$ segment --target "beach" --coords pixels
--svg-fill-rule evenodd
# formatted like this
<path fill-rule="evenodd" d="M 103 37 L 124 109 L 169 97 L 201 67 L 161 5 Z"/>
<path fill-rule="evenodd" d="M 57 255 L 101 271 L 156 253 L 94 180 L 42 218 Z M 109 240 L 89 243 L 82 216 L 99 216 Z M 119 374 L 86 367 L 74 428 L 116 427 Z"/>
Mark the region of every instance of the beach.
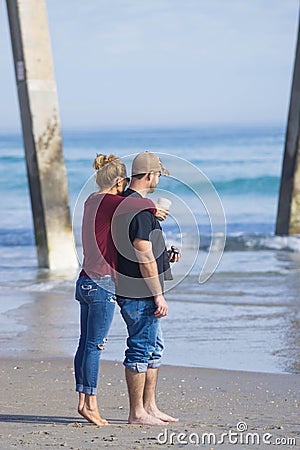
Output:
<path fill-rule="evenodd" d="M 128 400 L 123 364 L 119 361 L 101 361 L 98 393 L 100 412 L 110 421 L 111 425 L 100 428 L 86 422 L 76 411 L 77 395 L 74 390 L 74 378 L 73 361 L 70 355 L 70 340 L 75 347 L 76 341 L 68 331 L 72 325 L 72 315 L 68 315 L 69 304 L 61 294 L 38 292 L 34 301 L 28 302 L 4 315 L 9 323 L 13 320 L 20 331 L 2 336 L 0 381 L 1 387 L 0 414 L 0 448 L 30 449 L 63 447 L 69 449 L 88 450 L 95 448 L 141 449 L 156 448 L 251 448 L 255 449 L 270 448 L 270 443 L 280 447 L 278 443 L 287 448 L 300 448 L 299 405 L 300 377 L 295 374 L 279 374 L 161 365 L 157 396 L 158 405 L 161 409 L 181 420 L 175 424 L 169 424 L 162 428 L 127 424 Z M 166 345 L 176 353 L 174 342 L 167 340 Z"/>
<path fill-rule="evenodd" d="M 92 179 L 91 163 L 97 151 L 116 153 L 122 158 L 146 148 L 159 153 L 175 175 L 183 170 L 182 164 L 172 166 L 173 156 L 184 157 L 206 173 L 217 189 L 225 210 L 227 231 L 225 250 L 213 276 L 204 284 L 199 284 L 199 274 L 210 248 L 211 230 L 201 202 L 192 192 L 201 188 L 198 178 L 189 179 L 191 189 L 174 179 L 160 180 L 161 190 L 155 195 L 167 197 L 174 191 L 190 209 L 195 219 L 193 224 L 173 201 L 172 214 L 163 225 L 168 244 L 182 247 L 183 259 L 174 269 L 174 287 L 165 291 L 169 305 L 169 316 L 161 321 L 166 347 L 160 372 L 158 388 L 158 404 L 162 410 L 179 418 L 180 422 L 161 428 L 126 424 L 128 413 L 128 401 L 122 361 L 125 347 L 126 330 L 117 307 L 100 369 L 99 388 L 99 405 L 102 413 L 112 424 L 102 429 L 87 423 L 76 411 L 77 397 L 74 389 L 73 358 L 79 338 L 79 305 L 74 299 L 74 287 L 78 270 L 51 271 L 37 267 L 31 211 L 22 144 L 18 134 L 3 135 L 1 142 L 1 187 L 2 191 L 0 241 L 1 256 L 0 269 L 1 298 L 0 307 L 1 410 L 0 449 L 32 449 L 58 447 L 80 450 L 113 447 L 118 449 L 161 448 L 251 449 L 272 448 L 300 448 L 299 420 L 300 364 L 300 310 L 299 306 L 300 278 L 300 238 L 296 236 L 284 237 L 274 235 L 278 189 L 280 178 L 280 159 L 284 137 L 283 130 L 277 127 L 244 129 L 231 127 L 222 129 L 168 130 L 151 130 L 89 133 L 85 132 L 66 133 L 64 150 L 68 176 L 76 249 L 81 254 L 80 240 L 81 208 L 75 208 L 76 201 L 87 179 Z M 218 240 L 213 250 L 218 251 Z"/>
<path fill-rule="evenodd" d="M 110 421 L 111 425 L 100 428 L 86 422 L 76 413 L 77 399 L 73 385 L 73 369 L 72 360 L 63 358 L 45 359 L 2 359 L 0 376 L 1 388 L 1 417 L 0 448 L 30 449 L 63 447 L 68 449 L 89 450 L 95 448 L 142 449 L 155 448 L 200 448 L 212 449 L 225 448 L 251 448 L 255 449 L 268 448 L 273 444 L 280 448 L 299 448 L 300 442 L 299 417 L 299 399 L 300 379 L 295 375 L 282 375 L 164 366 L 160 369 L 157 400 L 160 408 L 180 418 L 180 422 L 162 427 L 155 427 L 126 424 L 128 409 L 128 401 L 122 363 L 102 361 L 98 396 L 101 413 Z"/>
<path fill-rule="evenodd" d="M 255 450 L 275 448 L 300 449 L 300 230 L 296 215 L 300 213 L 299 110 L 299 76 L 300 41 L 298 1 L 264 1 L 117 2 L 117 8 L 110 2 L 89 1 L 71 2 L 21 0 L 8 2 L 0 16 L 2 96 L 0 111 L 0 450 L 63 448 L 77 450 L 114 448 L 118 450 L 162 449 Z M 140 238 L 140 250 L 149 238 L 159 271 L 167 269 L 166 252 L 178 247 L 179 261 L 171 265 L 172 276 L 166 271 L 162 291 L 168 305 L 168 315 L 160 320 L 164 346 L 157 388 L 157 403 L 162 412 L 179 420 L 158 426 L 128 425 L 129 403 L 123 361 L 129 335 L 118 305 L 110 295 L 108 314 L 89 307 L 88 330 L 96 334 L 95 320 L 90 328 L 90 313 L 106 324 L 115 305 L 113 324 L 92 342 L 102 351 L 97 397 L 101 416 L 109 421 L 108 426 L 94 426 L 77 413 L 78 395 L 75 391 L 74 357 L 80 336 L 80 324 L 84 336 L 85 314 L 74 294 L 76 282 L 82 269 L 96 280 L 122 270 L 122 279 L 135 283 L 134 275 L 156 274 L 148 250 L 139 274 L 131 259 L 141 256 L 133 249 L 127 261 L 128 239 Z M 108 208 L 94 213 L 90 207 L 99 192 L 120 195 L 127 185 L 156 203 L 168 203 L 168 216 L 160 222 L 164 239 L 150 215 L 138 218 L 133 229 L 119 215 L 123 209 L 110 210 L 117 199 L 108 198 Z M 88 281 L 81 287 L 88 303 L 105 300 Z M 150 381 L 144 390 L 144 403 L 154 415 Z M 129 327 L 139 314 L 140 304 L 136 310 L 123 314 Z M 135 350 L 136 354 L 147 340 L 145 328 Z M 117 294 L 124 296 L 120 278 L 115 276 Z M 157 279 L 145 281 L 151 291 Z M 87 363 L 89 376 L 96 369 Z M 142 152 L 144 162 L 134 159 Z M 130 393 L 139 387 L 133 381 Z M 108 233 L 108 216 L 112 227 Z M 95 248 L 95 232 L 99 248 Z"/>

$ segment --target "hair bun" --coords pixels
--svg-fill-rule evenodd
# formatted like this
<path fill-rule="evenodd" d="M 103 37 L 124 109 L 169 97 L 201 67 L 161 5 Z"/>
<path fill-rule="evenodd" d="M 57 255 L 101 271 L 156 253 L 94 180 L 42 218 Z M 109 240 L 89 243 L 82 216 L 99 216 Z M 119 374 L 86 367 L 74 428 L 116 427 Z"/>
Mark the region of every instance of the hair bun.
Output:
<path fill-rule="evenodd" d="M 93 168 L 96 170 L 98 170 L 105 166 L 107 164 L 111 162 L 119 159 L 118 157 L 112 154 L 109 155 L 109 156 L 102 154 L 97 154 L 93 164 Z"/>

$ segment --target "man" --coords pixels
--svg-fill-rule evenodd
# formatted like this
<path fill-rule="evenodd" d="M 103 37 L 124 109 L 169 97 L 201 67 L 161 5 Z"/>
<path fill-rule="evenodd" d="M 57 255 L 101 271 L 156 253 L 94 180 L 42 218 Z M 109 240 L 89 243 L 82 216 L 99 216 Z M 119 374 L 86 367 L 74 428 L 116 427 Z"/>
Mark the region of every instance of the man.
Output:
<path fill-rule="evenodd" d="M 169 261 L 177 262 L 181 256 L 166 252 L 165 243 L 160 224 L 154 215 L 145 210 L 133 216 L 128 215 L 118 218 L 116 237 L 116 242 L 119 254 L 117 292 L 117 300 L 120 307 L 122 316 L 127 326 L 128 333 L 127 346 L 124 363 L 129 396 L 130 408 L 128 423 L 151 425 L 164 425 L 168 422 L 177 422 L 178 420 L 160 411 L 156 404 L 156 386 L 161 356 L 164 347 L 160 325 L 160 319 L 168 314 L 168 306 L 163 293 L 163 276 L 169 272 Z M 148 193 L 154 192 L 161 175 L 168 175 L 167 171 L 163 168 L 160 160 L 154 153 L 144 152 L 136 156 L 132 164 L 132 179 L 129 187 L 123 195 L 128 196 L 144 197 Z"/>

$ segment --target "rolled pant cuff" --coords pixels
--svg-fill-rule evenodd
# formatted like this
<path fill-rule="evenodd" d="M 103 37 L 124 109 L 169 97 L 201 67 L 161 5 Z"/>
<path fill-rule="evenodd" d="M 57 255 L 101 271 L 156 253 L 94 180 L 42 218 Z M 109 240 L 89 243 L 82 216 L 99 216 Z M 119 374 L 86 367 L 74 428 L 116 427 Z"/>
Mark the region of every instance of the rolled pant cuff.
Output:
<path fill-rule="evenodd" d="M 149 362 L 147 363 L 138 362 L 134 363 L 126 363 L 128 362 L 124 361 L 123 365 L 129 369 L 134 372 L 143 373 L 147 372 L 147 369 L 150 368 L 155 369 L 159 367 L 161 363 L 161 359 L 156 359 L 158 360 L 149 360 Z"/>
<path fill-rule="evenodd" d="M 90 386 L 85 386 L 78 384 L 76 386 L 76 391 L 82 393 L 90 395 L 96 395 L 97 393 L 97 388 L 89 387 Z"/>
<path fill-rule="evenodd" d="M 76 392 L 78 392 L 82 393 L 83 391 L 83 385 L 81 384 L 76 384 L 76 390 L 75 388 Z"/>
<path fill-rule="evenodd" d="M 147 372 L 148 367 L 148 363 L 129 363 L 123 362 L 124 366 L 134 372 L 140 373 L 144 373 Z"/>
<path fill-rule="evenodd" d="M 161 358 L 157 359 L 151 360 L 149 360 L 148 364 L 148 368 L 150 368 L 154 369 L 159 368 L 159 367 L 161 364 Z"/>

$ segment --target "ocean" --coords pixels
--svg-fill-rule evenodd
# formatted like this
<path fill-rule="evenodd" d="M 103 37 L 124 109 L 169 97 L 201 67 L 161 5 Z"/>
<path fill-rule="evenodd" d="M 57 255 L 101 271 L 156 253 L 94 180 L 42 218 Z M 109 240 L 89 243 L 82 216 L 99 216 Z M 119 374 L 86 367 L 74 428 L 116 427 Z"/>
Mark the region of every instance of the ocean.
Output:
<path fill-rule="evenodd" d="M 115 154 L 123 158 L 129 169 L 133 154 L 146 150 L 157 152 L 172 175 L 168 178 L 161 177 L 157 192 L 151 195 L 153 199 L 162 196 L 172 199 L 171 214 L 163 225 L 168 245 L 175 244 L 182 248 L 183 258 L 174 268 L 175 280 L 167 289 L 170 313 L 163 323 L 166 346 L 164 362 L 168 364 L 279 373 L 300 373 L 300 308 L 299 304 L 300 282 L 300 238 L 274 236 L 285 133 L 284 126 L 207 126 L 191 129 L 143 129 L 133 130 L 63 131 L 63 142 L 77 252 L 80 260 L 80 220 L 83 202 L 87 193 L 95 189 L 92 165 L 96 153 Z M 31 324 L 18 322 L 13 325 L 13 311 L 21 308 L 32 301 L 39 302 L 39 294 L 51 293 L 66 299 L 71 319 L 65 326 L 64 338 L 60 342 L 60 351 L 71 356 L 76 348 L 78 333 L 78 305 L 73 299 L 74 282 L 77 273 L 53 273 L 37 267 L 29 193 L 22 140 L 19 134 L 6 134 L 2 132 L 0 136 L 1 206 L 0 238 L 1 260 L 0 276 L 2 292 L 0 304 L 0 340 L 13 339 L 14 333 L 24 333 Z M 121 318 L 117 310 L 105 354 L 106 359 L 122 359 L 126 334 Z M 199 276 L 209 255 L 213 257 L 205 282 L 199 282 Z"/>

